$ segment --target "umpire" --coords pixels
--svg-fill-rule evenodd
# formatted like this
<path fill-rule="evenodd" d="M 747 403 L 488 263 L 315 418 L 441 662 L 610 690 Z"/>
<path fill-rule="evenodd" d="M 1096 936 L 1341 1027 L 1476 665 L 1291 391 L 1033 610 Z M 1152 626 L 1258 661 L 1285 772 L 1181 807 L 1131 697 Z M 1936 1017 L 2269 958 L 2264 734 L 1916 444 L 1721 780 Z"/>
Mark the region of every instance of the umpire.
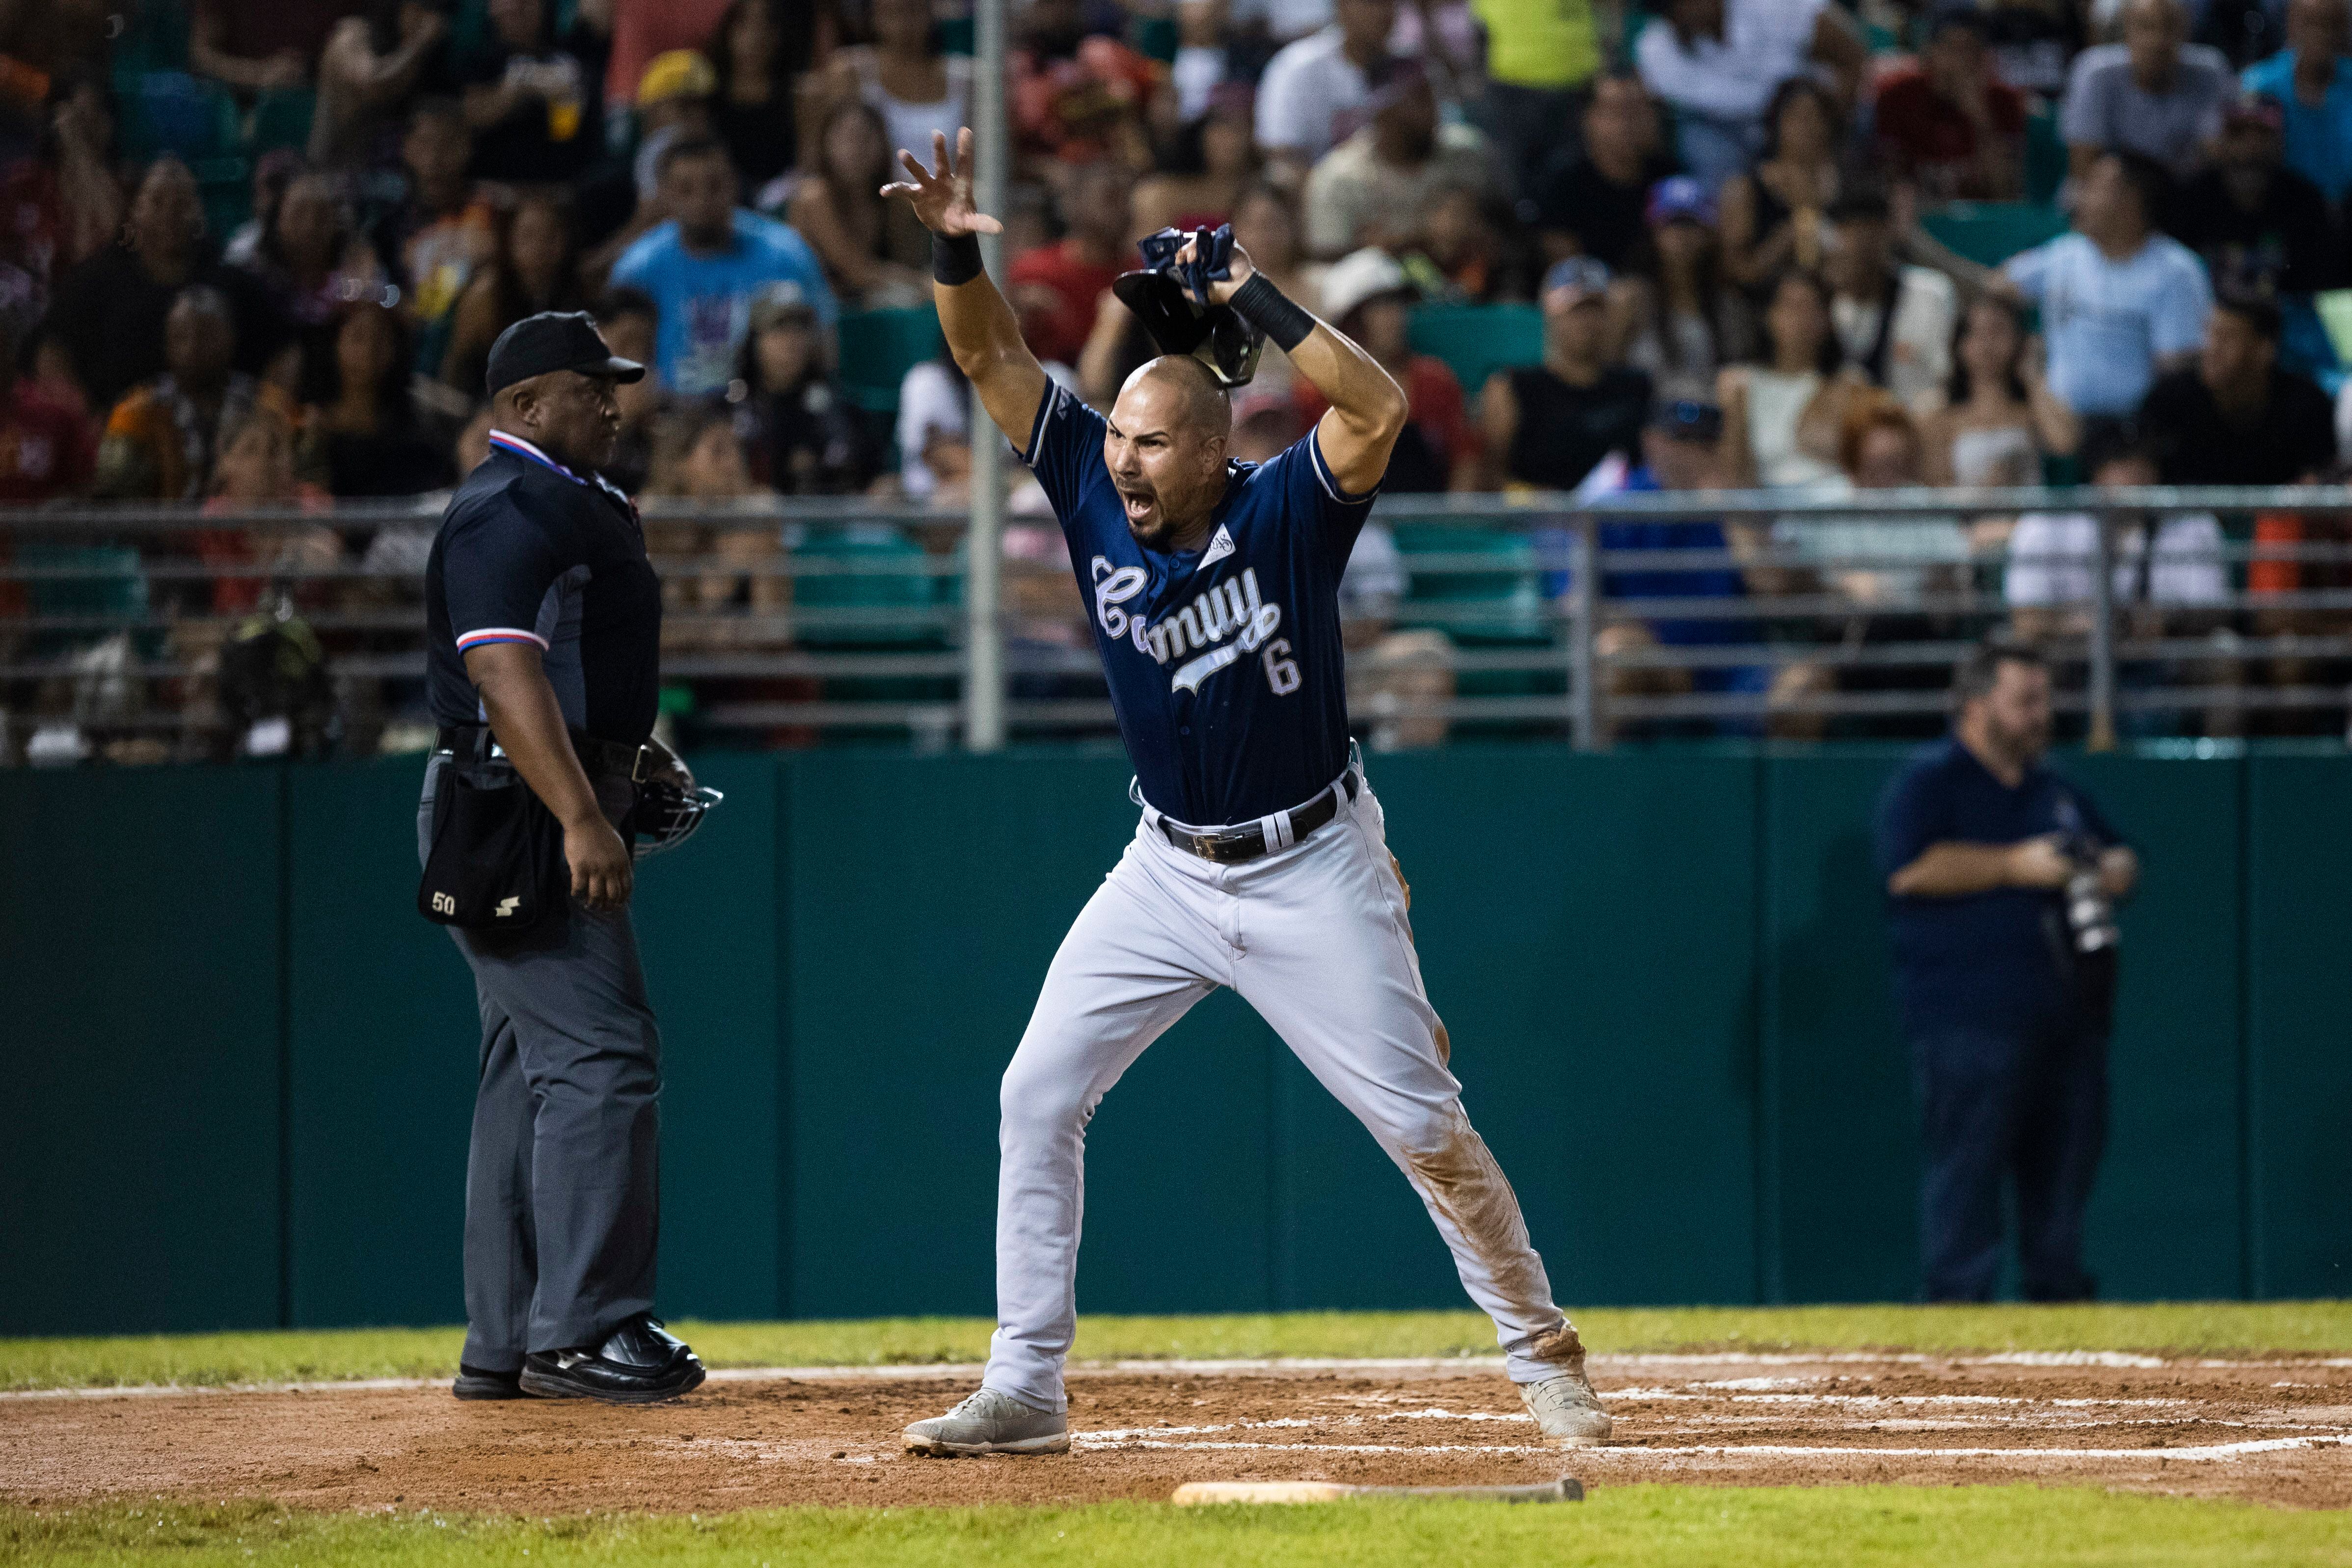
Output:
<path fill-rule="evenodd" d="M 487 378 L 495 415 L 488 458 L 464 480 L 446 510 L 426 568 L 428 699 L 440 731 L 419 810 L 420 857 L 432 853 L 436 799 L 459 770 L 514 771 L 559 826 L 570 899 L 558 868 L 548 911 L 523 932 L 451 927 L 476 980 L 482 1031 L 467 1176 L 464 1257 L 468 1332 L 453 1393 L 460 1399 L 582 1396 L 630 1405 L 674 1398 L 704 1381 L 702 1363 L 652 1316 L 656 1262 L 659 1038 L 626 906 L 634 885 L 628 820 L 644 779 L 692 787 L 682 763 L 650 736 L 656 711 L 660 592 L 633 504 L 593 471 L 613 458 L 620 424 L 614 386 L 643 377 L 643 366 L 614 356 L 586 314 L 547 312 L 516 322 L 491 347 Z"/>

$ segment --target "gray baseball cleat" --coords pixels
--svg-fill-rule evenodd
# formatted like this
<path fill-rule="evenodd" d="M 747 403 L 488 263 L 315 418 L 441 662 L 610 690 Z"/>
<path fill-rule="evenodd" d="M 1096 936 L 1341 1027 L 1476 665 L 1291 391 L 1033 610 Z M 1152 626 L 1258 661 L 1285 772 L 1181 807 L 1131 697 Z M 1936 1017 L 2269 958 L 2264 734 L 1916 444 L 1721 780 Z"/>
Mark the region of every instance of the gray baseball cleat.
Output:
<path fill-rule="evenodd" d="M 1038 1411 L 1001 1392 L 984 1386 L 941 1416 L 912 1424 L 904 1430 L 905 1450 L 910 1454 L 940 1457 L 1067 1452 L 1070 1443 L 1067 1420 L 1064 1414 Z"/>
<path fill-rule="evenodd" d="M 1522 1401 L 1545 1437 L 1561 1447 L 1596 1446 L 1609 1439 L 1613 1421 L 1600 1404 L 1580 1365 L 1574 1370 L 1537 1383 L 1518 1386 Z"/>

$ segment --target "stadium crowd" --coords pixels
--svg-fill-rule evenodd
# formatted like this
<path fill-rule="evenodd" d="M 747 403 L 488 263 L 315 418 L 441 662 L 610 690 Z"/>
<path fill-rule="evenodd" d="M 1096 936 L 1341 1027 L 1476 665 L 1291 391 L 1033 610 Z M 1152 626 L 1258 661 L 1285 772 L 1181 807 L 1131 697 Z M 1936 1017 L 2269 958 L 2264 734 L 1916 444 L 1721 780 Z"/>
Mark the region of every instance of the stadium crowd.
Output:
<path fill-rule="evenodd" d="M 499 331 L 533 310 L 580 308 L 656 374 L 625 392 L 620 485 L 710 507 L 647 521 L 654 552 L 694 563 L 668 575 L 676 709 L 816 694 L 806 675 L 742 674 L 744 657 L 798 649 L 947 647 L 949 615 L 907 632 L 808 612 L 935 608 L 955 592 L 954 527 L 726 521 L 727 508 L 762 495 L 896 496 L 953 515 L 969 490 L 968 396 L 929 318 L 927 237 L 878 192 L 897 157 L 971 120 L 971 15 L 961 0 L 0 0 L 0 502 L 186 502 L 221 525 L 123 535 L 26 531 L 0 591 L 5 761 L 418 746 L 412 681 L 364 673 L 404 641 L 429 523 L 373 521 L 336 503 L 443 491 L 484 449 L 483 363 Z M 1408 390 L 1413 413 L 1387 492 L 1774 488 L 1808 498 L 1916 484 L 2297 484 L 2334 479 L 2352 412 L 2325 303 L 2352 275 L 2342 204 L 2352 181 L 2352 16 L 2334 0 L 1013 0 L 1008 98 L 1014 145 L 1002 275 L 1033 346 L 1056 376 L 1102 404 L 1150 348 L 1108 288 L 1151 229 L 1229 222 L 1264 272 L 1368 346 Z M 1605 655 L 1762 637 L 1847 646 L 2005 621 L 2023 637 L 2079 637 L 2091 580 L 2088 516 L 1608 524 L 1608 551 L 1708 550 L 1732 565 L 1608 573 L 1611 598 L 1826 596 L 1852 612 L 1769 630 L 1732 618 L 1619 620 L 1601 637 Z M 2226 658 L 2231 636 L 2345 631 L 2343 614 L 2233 601 L 2352 582 L 2308 552 L 2239 565 L 2227 547 L 2342 542 L 2321 517 L 2153 520 L 2121 535 L 2115 591 L 2141 636 L 2221 639 L 2188 664 L 2256 682 L 2343 681 L 2352 665 Z M 1448 647 L 1480 632 L 1416 608 L 1415 530 L 1371 527 L 1350 569 L 1351 651 L 1379 650 L 1367 700 L 1453 693 Z M 1799 711 L 1807 692 L 1941 684 L 1947 674 L 1795 656 L 1752 667 L 1617 666 L 1612 693 L 1769 692 L 1773 734 L 1819 736 L 1867 721 Z M 1084 654 L 1084 612 L 1037 499 L 1014 497 L 1009 614 L 1014 647 Z M 1320 413 L 1274 352 L 1235 406 L 1234 456 L 1268 457 Z M 905 559 L 908 574 L 779 575 L 790 558 Z M 238 527 L 238 510 L 270 502 L 316 514 L 297 529 Z M 2243 711 L 2160 714 L 2174 728 L 2242 733 Z M 1969 626 L 1905 607 L 1958 593 L 1983 610 Z M 1442 736 L 1442 720 L 1376 724 L 1390 745 Z M 1035 677 L 1027 696 L 1083 693 L 1068 674 Z M 2341 731 L 2341 712 L 2253 720 Z M 813 731 L 767 726 L 750 739 L 803 743 Z"/>

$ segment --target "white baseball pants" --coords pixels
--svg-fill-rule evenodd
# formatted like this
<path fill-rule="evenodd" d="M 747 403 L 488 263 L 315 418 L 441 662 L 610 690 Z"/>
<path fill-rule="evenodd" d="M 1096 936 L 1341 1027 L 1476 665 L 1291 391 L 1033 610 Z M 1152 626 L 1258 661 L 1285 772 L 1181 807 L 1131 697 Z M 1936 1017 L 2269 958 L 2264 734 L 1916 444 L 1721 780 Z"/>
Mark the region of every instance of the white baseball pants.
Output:
<path fill-rule="evenodd" d="M 1101 1098 L 1147 1047 L 1218 984 L 1232 986 L 1263 1016 L 1318 1080 L 1363 1122 L 1415 1187 L 1453 1254 L 1465 1291 L 1494 1319 L 1513 1381 L 1531 1384 L 1557 1374 L 1582 1352 L 1530 1242 L 1515 1194 L 1467 1118 L 1442 1054 L 1443 1026 L 1425 996 L 1401 885 L 1385 845 L 1382 812 L 1366 783 L 1352 801 L 1340 791 L 1338 816 L 1302 842 L 1245 863 L 1220 865 L 1173 847 L 1149 805 L 1133 841 L 1064 938 L 1002 1086 L 997 1248 L 998 1322 L 984 1384 L 1039 1409 L 1065 1410 L 1063 1368 L 1076 1329 L 1075 1280 L 1081 1227 L 1085 1129 Z"/>

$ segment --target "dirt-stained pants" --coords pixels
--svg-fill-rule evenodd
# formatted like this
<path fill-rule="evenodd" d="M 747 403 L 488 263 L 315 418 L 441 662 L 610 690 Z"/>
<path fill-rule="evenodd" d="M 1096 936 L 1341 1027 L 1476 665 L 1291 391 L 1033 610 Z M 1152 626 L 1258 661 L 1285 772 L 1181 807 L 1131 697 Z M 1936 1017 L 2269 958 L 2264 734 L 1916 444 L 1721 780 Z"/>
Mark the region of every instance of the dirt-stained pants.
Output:
<path fill-rule="evenodd" d="M 1101 1098 L 1150 1044 L 1217 985 L 1230 985 L 1262 1015 L 1321 1084 L 1362 1121 L 1415 1186 L 1454 1258 L 1465 1290 L 1495 1321 L 1513 1380 L 1528 1384 L 1554 1375 L 1580 1351 L 1529 1240 L 1515 1194 L 1466 1117 L 1442 1054 L 1443 1026 L 1426 997 L 1378 801 L 1364 784 L 1351 801 L 1342 790 L 1337 816 L 1298 844 L 1243 864 L 1217 864 L 1172 847 L 1149 806 L 1133 841 L 1064 938 L 1002 1086 L 997 1248 L 998 1324 L 984 1384 L 1040 1409 L 1065 1409 L 1062 1371 L 1076 1328 L 1075 1279 L 1082 1219 L 1084 1131 Z"/>

